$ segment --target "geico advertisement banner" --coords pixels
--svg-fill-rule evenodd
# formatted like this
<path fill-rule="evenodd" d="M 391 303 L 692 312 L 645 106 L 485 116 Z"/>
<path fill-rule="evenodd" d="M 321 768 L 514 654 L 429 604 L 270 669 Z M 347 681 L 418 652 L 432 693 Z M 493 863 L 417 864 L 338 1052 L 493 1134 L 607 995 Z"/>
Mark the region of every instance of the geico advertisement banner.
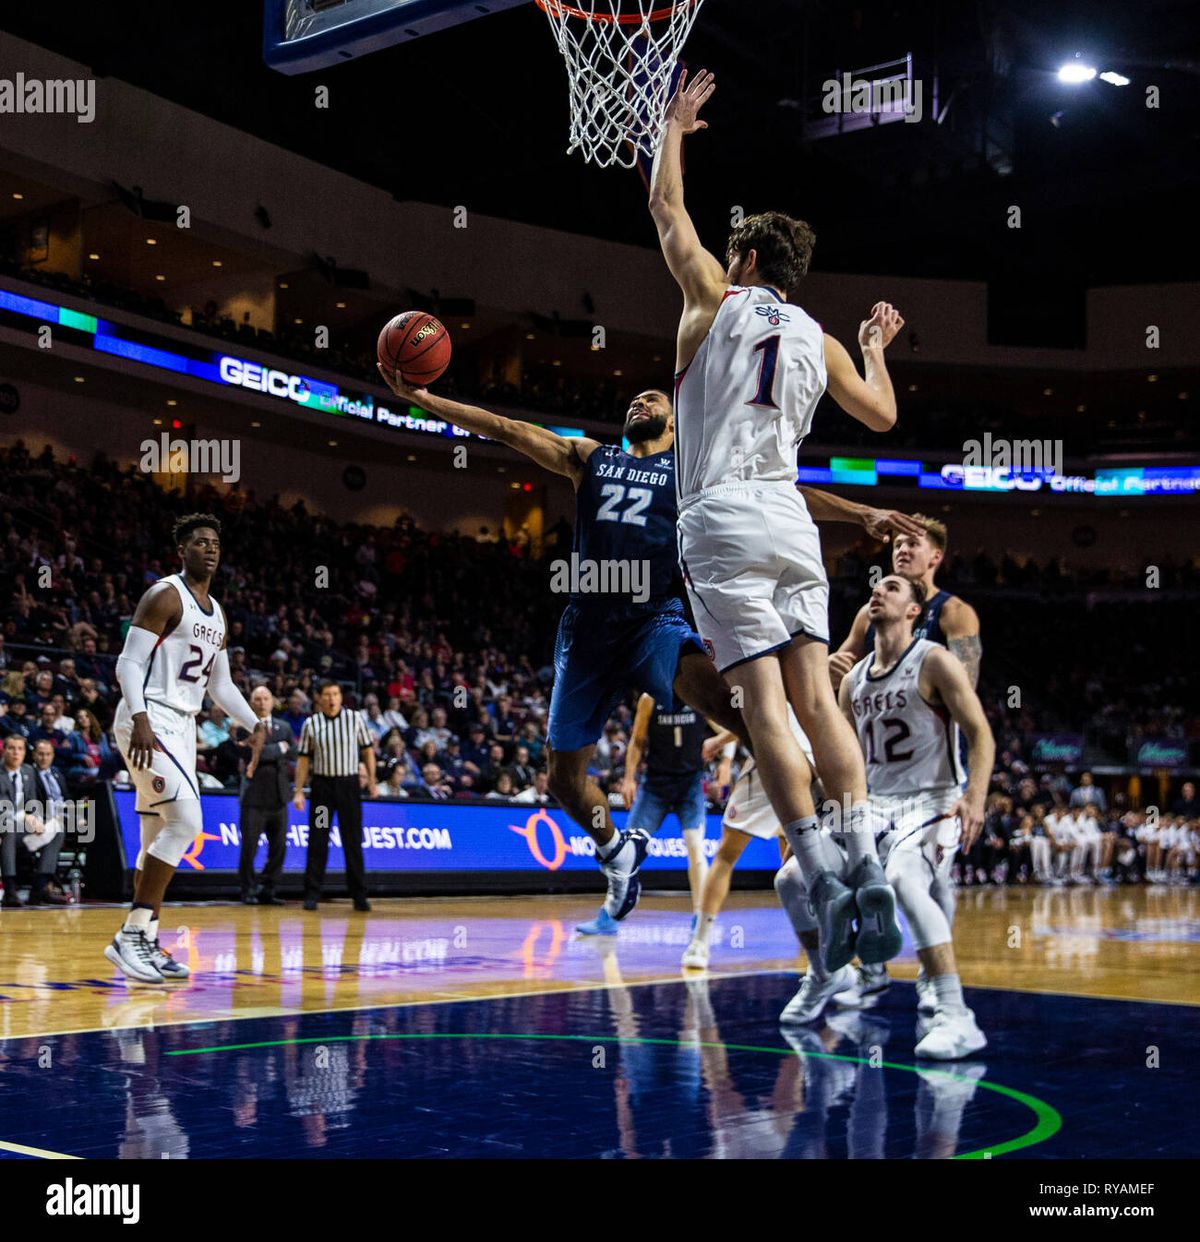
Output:
<path fill-rule="evenodd" d="M 577 871 L 595 868 L 594 844 L 563 812 L 533 805 L 508 805 L 363 801 L 364 864 L 369 871 Z M 237 871 L 241 838 L 239 800 L 232 794 L 202 795 L 203 828 L 181 863 L 181 871 Z M 653 841 L 643 870 L 685 870 L 687 857 L 678 821 L 671 815 Z M 113 790 L 128 866 L 134 866 L 140 846 L 140 834 L 132 790 Z M 307 811 L 299 812 L 289 804 L 285 871 L 304 871 L 309 828 Z M 738 867 L 775 871 L 780 863 L 776 842 L 752 839 Z M 345 869 L 340 832 L 335 818 L 330 841 L 328 868 L 333 872 Z M 708 815 L 706 850 L 710 858 L 715 853 L 720 835 L 720 815 Z M 628 813 L 618 810 L 612 814 L 617 828 L 623 827 Z M 260 842 L 257 865 L 264 865 L 266 838 Z"/>

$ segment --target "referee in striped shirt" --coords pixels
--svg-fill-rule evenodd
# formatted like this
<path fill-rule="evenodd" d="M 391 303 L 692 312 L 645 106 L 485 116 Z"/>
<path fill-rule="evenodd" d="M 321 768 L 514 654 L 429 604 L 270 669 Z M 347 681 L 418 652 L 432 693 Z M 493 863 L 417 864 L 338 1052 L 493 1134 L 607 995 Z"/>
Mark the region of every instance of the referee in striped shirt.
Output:
<path fill-rule="evenodd" d="M 361 759 L 367 769 L 365 789 L 375 788 L 375 758 L 370 731 L 361 713 L 343 708 L 341 687 L 329 680 L 321 685 L 318 697 L 318 711 L 304 722 L 299 743 L 293 802 L 299 811 L 305 808 L 304 788 L 311 766 L 311 802 L 305 884 L 304 910 L 316 910 L 320 897 L 326 869 L 330 833 L 336 812 L 344 854 L 347 880 L 355 911 L 369 912 L 362 847 L 362 813 L 359 771 Z"/>

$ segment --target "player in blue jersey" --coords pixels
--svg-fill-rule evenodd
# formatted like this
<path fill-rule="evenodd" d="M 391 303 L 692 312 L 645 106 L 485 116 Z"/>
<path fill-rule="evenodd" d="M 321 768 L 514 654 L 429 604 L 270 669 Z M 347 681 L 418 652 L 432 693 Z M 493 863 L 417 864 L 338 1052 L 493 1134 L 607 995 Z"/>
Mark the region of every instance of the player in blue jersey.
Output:
<path fill-rule="evenodd" d="M 630 403 L 623 431 L 631 452 L 587 438 L 567 438 L 540 427 L 410 388 L 384 375 L 396 395 L 459 427 L 512 447 L 540 465 L 571 480 L 578 496 L 572 557 L 556 574 L 570 594 L 560 623 L 554 656 L 555 676 L 548 725 L 550 790 L 566 811 L 591 837 L 609 886 L 604 906 L 606 932 L 633 909 L 641 892 L 637 872 L 645 856 L 649 835 L 635 830 L 618 831 L 612 821 L 607 796 L 588 771 L 595 747 L 613 707 L 632 686 L 668 704 L 677 698 L 747 741 L 741 715 L 685 614 L 676 548 L 675 467 L 671 400 L 664 391 L 647 390 Z"/>
<path fill-rule="evenodd" d="M 912 519 L 921 524 L 921 533 L 897 532 L 892 551 L 893 573 L 923 584 L 927 596 L 926 613 L 921 625 L 913 630 L 914 638 L 925 638 L 947 647 L 965 667 L 973 689 L 977 689 L 982 651 L 978 613 L 964 600 L 936 586 L 935 575 L 945 557 L 949 536 L 945 524 L 921 514 L 912 514 Z M 828 658 L 835 691 L 850 668 L 874 647 L 874 630 L 865 604 L 858 612 L 850 632 L 840 648 Z M 885 966 L 859 966 L 854 990 L 837 996 L 837 1004 L 855 1007 L 869 1006 L 891 984 Z M 931 893 L 952 926 L 956 904 L 950 872 L 956 850 L 947 850 L 931 887 Z M 917 982 L 919 1006 L 932 1012 L 933 994 L 922 973 Z"/>

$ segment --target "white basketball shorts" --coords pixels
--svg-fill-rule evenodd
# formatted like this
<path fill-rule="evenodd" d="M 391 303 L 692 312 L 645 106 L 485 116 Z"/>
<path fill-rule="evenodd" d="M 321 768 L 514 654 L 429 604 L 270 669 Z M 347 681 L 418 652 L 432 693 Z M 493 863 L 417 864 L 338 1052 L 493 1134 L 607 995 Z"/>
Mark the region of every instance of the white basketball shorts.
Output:
<path fill-rule="evenodd" d="M 723 673 L 741 663 L 786 647 L 799 634 L 828 643 L 828 588 L 817 529 L 800 494 L 791 483 L 726 484 L 710 489 L 683 503 L 678 526 L 680 559 L 697 627 L 719 671 Z"/>
<path fill-rule="evenodd" d="M 136 807 L 138 813 L 162 813 L 163 806 L 176 802 L 199 799 L 196 771 L 196 720 L 191 713 L 182 713 L 153 702 L 147 702 L 147 715 L 157 743 L 150 768 L 134 769 L 128 751 L 132 730 L 132 717 L 123 699 L 115 714 L 113 733 L 132 782 L 137 792 Z"/>

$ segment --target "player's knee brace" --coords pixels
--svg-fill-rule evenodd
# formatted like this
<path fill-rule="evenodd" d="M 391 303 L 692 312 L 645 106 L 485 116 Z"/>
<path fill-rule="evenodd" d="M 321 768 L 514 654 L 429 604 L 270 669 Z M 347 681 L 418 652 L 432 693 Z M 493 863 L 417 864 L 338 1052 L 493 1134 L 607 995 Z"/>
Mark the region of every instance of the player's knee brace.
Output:
<path fill-rule="evenodd" d="M 918 852 L 902 850 L 893 853 L 889 859 L 886 875 L 894 889 L 898 903 L 906 919 L 914 948 L 921 949 L 951 941 L 950 925 L 943 910 L 931 895 L 927 863 Z"/>
<path fill-rule="evenodd" d="M 777 895 L 797 935 L 816 930 L 817 923 L 810 910 L 807 889 L 796 857 L 792 856 L 780 867 L 775 876 L 774 885 Z"/>
<path fill-rule="evenodd" d="M 203 822 L 199 801 L 190 800 L 171 804 L 165 807 L 160 829 L 145 853 L 173 867 L 177 867 L 183 856 L 202 830 Z"/>

